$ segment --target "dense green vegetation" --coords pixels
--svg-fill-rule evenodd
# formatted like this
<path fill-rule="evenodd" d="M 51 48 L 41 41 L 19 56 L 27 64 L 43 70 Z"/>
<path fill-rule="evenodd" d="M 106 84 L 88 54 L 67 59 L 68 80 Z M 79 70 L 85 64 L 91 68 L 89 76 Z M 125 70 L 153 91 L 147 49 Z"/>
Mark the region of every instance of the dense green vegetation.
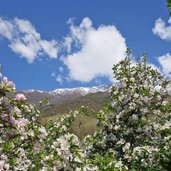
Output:
<path fill-rule="evenodd" d="M 171 0 L 167 0 L 167 6 L 169 10 L 170 13 L 169 13 L 171 16 Z"/>

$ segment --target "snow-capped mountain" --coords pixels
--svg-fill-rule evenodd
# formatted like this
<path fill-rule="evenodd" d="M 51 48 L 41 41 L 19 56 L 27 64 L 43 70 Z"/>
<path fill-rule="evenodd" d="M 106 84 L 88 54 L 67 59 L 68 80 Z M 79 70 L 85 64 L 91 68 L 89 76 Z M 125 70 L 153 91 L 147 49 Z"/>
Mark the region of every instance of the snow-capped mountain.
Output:
<path fill-rule="evenodd" d="M 23 93 L 25 95 L 29 102 L 33 103 L 37 105 L 39 104 L 39 100 L 40 101 L 46 97 L 48 98 L 50 104 L 56 104 L 66 100 L 70 100 L 77 97 L 82 96 L 83 96 L 94 93 L 103 92 L 108 92 L 110 90 L 111 86 L 112 85 L 104 85 L 100 86 L 86 87 L 72 88 L 56 89 L 52 91 L 46 92 L 47 91 L 33 90 L 24 90 L 19 92 L 19 93 Z"/>
<path fill-rule="evenodd" d="M 61 95 L 64 96 L 62 95 L 72 94 L 70 95 L 75 94 L 79 94 L 83 96 L 91 93 L 104 92 L 108 91 L 110 87 L 108 86 L 100 86 L 96 87 L 95 86 L 91 87 L 85 87 L 73 88 L 67 89 L 69 88 L 63 89 L 56 89 L 54 90 L 49 92 L 49 94 L 54 95 Z"/>
<path fill-rule="evenodd" d="M 56 89 L 52 91 L 46 92 L 47 91 L 33 90 L 24 90 L 17 93 L 23 93 L 26 97 L 28 101 L 37 105 L 38 105 L 40 101 L 46 97 L 47 97 L 50 104 L 59 104 L 59 103 L 67 100 L 71 100 L 78 97 L 85 96 L 89 94 L 97 93 L 100 92 L 102 93 L 109 92 L 112 86 L 110 85 L 101 85 L 103 86 L 84 87 L 72 88 Z M 168 87 L 168 91 L 171 96 L 171 83 Z M 118 83 L 117 83 L 114 85 L 118 85 Z"/>

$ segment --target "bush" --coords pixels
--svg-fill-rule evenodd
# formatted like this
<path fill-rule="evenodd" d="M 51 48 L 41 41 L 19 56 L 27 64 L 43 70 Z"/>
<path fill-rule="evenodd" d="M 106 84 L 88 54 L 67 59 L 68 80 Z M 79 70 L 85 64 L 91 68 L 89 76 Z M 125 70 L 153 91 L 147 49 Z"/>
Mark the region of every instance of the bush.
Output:
<path fill-rule="evenodd" d="M 171 170 L 171 135 L 170 137 L 171 130 L 171 105 L 164 99 L 168 96 L 167 87 L 169 82 L 162 77 L 159 72 L 147 64 L 146 55 L 141 58 L 138 58 L 136 62 L 131 62 L 129 52 L 128 56 L 122 61 L 115 65 L 114 64 L 113 70 L 115 78 L 119 81 L 119 86 L 113 86 L 111 93 L 111 106 L 103 110 L 97 115 L 99 119 L 99 125 L 101 126 L 101 130 L 92 137 L 89 138 L 87 149 L 87 154 L 92 160 L 96 160 L 96 154 L 103 156 L 107 155 L 115 159 L 120 165 L 119 169 L 136 170 Z"/>
<path fill-rule="evenodd" d="M 44 127 L 37 122 L 37 118 L 39 115 L 39 111 L 35 109 L 33 105 L 27 103 L 26 98 L 23 94 L 18 94 L 17 95 L 15 91 L 15 84 L 7 79 L 6 77 L 2 77 L 0 84 L 0 170 L 40 170 L 44 171 L 47 170 L 58 170 L 62 169 L 67 170 L 74 170 L 79 167 L 82 161 L 81 160 L 83 154 L 80 148 L 78 138 L 74 135 L 68 133 L 68 129 L 75 116 L 78 113 L 74 112 L 67 116 L 60 118 L 54 123 L 49 123 L 47 127 Z M 16 94 L 15 98 L 11 98 L 6 95 L 11 92 Z"/>

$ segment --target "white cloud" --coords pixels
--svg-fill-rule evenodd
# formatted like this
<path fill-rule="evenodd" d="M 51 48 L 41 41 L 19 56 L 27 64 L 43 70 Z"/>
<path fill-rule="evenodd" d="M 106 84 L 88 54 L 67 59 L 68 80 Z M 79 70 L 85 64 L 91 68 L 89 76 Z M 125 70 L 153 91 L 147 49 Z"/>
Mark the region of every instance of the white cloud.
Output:
<path fill-rule="evenodd" d="M 171 40 L 171 25 L 167 26 L 166 27 L 166 23 L 160 18 L 156 20 L 154 28 L 152 29 L 153 33 L 161 38 L 161 39 L 168 40 L 168 41 Z M 171 16 L 170 19 L 168 21 L 169 24 L 171 24 Z"/>
<path fill-rule="evenodd" d="M 13 36 L 12 32 L 13 34 L 14 29 L 13 24 L 10 22 L 6 20 L 3 20 L 1 17 L 0 20 L 0 34 L 4 36 L 6 38 L 10 40 L 11 40 Z"/>
<path fill-rule="evenodd" d="M 37 51 L 36 46 L 32 46 L 34 45 L 32 44 L 27 45 L 22 42 L 19 40 L 17 41 L 12 42 L 9 46 L 14 52 L 19 54 L 23 57 L 26 58 L 29 63 L 32 63 L 37 56 Z"/>
<path fill-rule="evenodd" d="M 42 40 L 40 43 L 41 46 L 44 51 L 44 53 L 45 51 L 47 55 L 51 58 L 57 58 L 58 49 L 57 44 L 58 43 L 54 40 L 49 41 L 45 40 Z"/>
<path fill-rule="evenodd" d="M 67 36 L 69 37 L 65 37 L 64 40 L 63 47 L 66 48 L 66 49 L 69 54 L 71 51 L 71 47 L 72 41 L 73 41 L 71 37 Z"/>
<path fill-rule="evenodd" d="M 40 56 L 45 55 L 49 56 L 51 58 L 57 58 L 58 48 L 59 50 L 58 45 L 56 41 L 54 40 L 49 41 L 41 39 L 41 35 L 37 32 L 35 28 L 30 21 L 22 19 L 16 18 L 12 20 L 7 20 L 0 17 L 0 35 L 7 39 L 9 42 L 9 46 L 11 50 L 18 54 L 22 57 L 26 59 L 29 63 L 31 63 L 37 58 Z"/>
<path fill-rule="evenodd" d="M 125 58 L 126 53 L 126 46 L 125 39 L 117 29 L 114 25 L 102 25 L 95 29 L 92 25 L 92 21 L 88 18 L 84 18 L 79 26 L 75 26 L 71 20 L 69 20 L 70 28 L 70 35 L 66 36 L 68 40 L 70 37 L 70 42 L 71 43 L 67 42 L 68 47 L 73 47 L 79 49 L 77 52 L 73 52 L 67 56 L 62 59 L 64 63 L 69 69 L 69 75 L 70 79 L 84 82 L 88 82 L 100 76 L 104 76 L 109 78 L 111 80 L 113 79 L 112 68 L 113 64 L 119 62 L 120 60 Z"/>
<path fill-rule="evenodd" d="M 168 53 L 162 56 L 158 57 L 158 60 L 160 64 L 162 67 L 162 72 L 167 76 L 171 76 L 171 54 Z"/>
<path fill-rule="evenodd" d="M 56 81 L 60 83 L 61 84 L 62 84 L 64 80 L 63 81 L 62 75 L 59 74 L 56 78 Z"/>
<path fill-rule="evenodd" d="M 64 72 L 64 68 L 63 67 L 59 67 L 59 72 L 62 73 Z"/>

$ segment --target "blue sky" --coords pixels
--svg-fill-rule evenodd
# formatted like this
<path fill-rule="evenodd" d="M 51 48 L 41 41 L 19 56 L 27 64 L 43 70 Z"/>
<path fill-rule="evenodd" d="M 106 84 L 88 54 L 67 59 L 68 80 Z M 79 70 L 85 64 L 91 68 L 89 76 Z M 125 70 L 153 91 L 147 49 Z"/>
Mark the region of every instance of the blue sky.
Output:
<path fill-rule="evenodd" d="M 46 0 L 42 1 L 38 0 L 20 1 L 2 0 L 0 6 L 0 62 L 2 65 L 3 74 L 15 82 L 18 90 L 29 89 L 36 89 L 49 91 L 58 88 L 67 88 L 83 86 L 93 86 L 112 82 L 112 65 L 125 57 L 126 46 L 132 49 L 133 56 L 141 56 L 145 50 L 148 55 L 148 60 L 151 65 L 167 76 L 171 76 L 171 54 L 170 50 L 171 42 L 171 19 L 169 19 L 168 11 L 165 0 L 150 0 L 139 1 L 135 0 L 127 1 L 111 0 L 88 0 L 84 1 L 76 0 L 71 1 L 67 0 Z"/>

